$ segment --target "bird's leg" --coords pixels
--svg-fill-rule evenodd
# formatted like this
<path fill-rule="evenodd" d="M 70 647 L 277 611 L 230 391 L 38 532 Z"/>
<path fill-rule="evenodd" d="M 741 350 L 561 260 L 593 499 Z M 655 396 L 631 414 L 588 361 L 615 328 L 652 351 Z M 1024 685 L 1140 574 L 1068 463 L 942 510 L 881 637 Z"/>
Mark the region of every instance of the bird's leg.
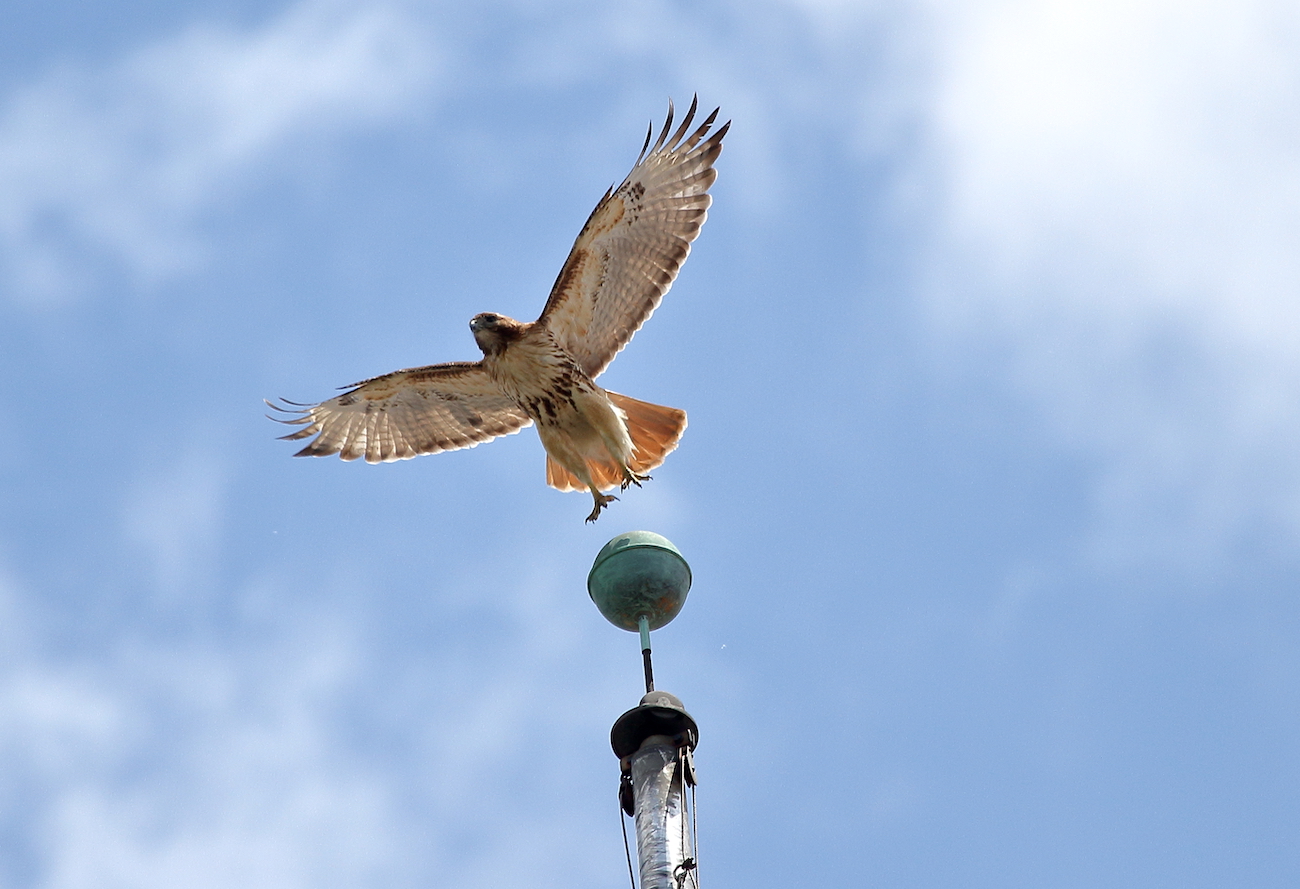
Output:
<path fill-rule="evenodd" d="M 595 522 L 598 518 L 602 510 L 610 503 L 619 499 L 617 496 L 601 494 L 593 485 L 590 489 L 594 499 L 594 509 L 584 522 L 590 523 Z"/>

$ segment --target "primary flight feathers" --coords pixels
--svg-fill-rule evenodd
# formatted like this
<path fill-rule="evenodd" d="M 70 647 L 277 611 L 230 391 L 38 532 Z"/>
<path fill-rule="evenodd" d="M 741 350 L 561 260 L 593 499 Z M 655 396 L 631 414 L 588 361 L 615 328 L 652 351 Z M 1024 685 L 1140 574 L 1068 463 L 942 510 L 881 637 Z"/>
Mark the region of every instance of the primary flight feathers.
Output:
<path fill-rule="evenodd" d="M 401 370 L 355 384 L 341 395 L 315 405 L 268 405 L 291 416 L 278 421 L 303 427 L 282 438 L 294 440 L 316 437 L 295 456 L 339 455 L 345 460 L 389 461 L 472 446 L 535 424 L 547 453 L 547 483 L 560 490 L 589 490 L 596 504 L 586 520 L 594 521 L 613 497 L 601 491 L 642 483 L 676 446 L 686 426 L 686 413 L 602 390 L 593 382 L 653 312 L 671 286 L 705 220 L 711 199 L 707 192 L 716 177 L 714 166 L 730 122 L 712 131 L 717 109 L 693 130 L 696 101 L 674 131 L 671 102 L 665 124 L 652 147 L 650 131 L 631 173 L 599 201 L 577 238 L 536 322 L 521 322 L 493 313 L 477 314 L 469 324 L 484 357 L 478 362 L 458 362 Z"/>

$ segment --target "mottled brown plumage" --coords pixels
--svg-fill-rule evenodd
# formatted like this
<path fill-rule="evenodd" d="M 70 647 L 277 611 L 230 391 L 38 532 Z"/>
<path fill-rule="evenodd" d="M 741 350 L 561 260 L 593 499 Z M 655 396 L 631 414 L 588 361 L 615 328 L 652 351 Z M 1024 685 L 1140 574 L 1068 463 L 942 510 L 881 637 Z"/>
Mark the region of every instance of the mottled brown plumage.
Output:
<path fill-rule="evenodd" d="M 677 444 L 687 424 L 684 411 L 642 402 L 601 388 L 593 382 L 653 312 L 673 282 L 707 216 L 716 160 L 729 122 L 710 133 L 717 109 L 692 131 L 695 101 L 675 132 L 672 107 L 658 139 L 650 146 L 651 130 L 630 175 L 601 199 L 577 238 L 537 322 L 521 322 L 493 313 L 477 314 L 469 323 L 484 359 L 403 370 L 354 384 L 342 395 L 315 405 L 270 406 L 293 416 L 278 421 L 303 427 L 282 438 L 294 440 L 316 437 L 295 456 L 340 455 L 342 459 L 381 462 L 473 446 L 535 423 L 547 454 L 547 483 L 560 490 L 589 490 L 596 504 L 586 520 L 593 521 L 614 497 L 601 491 L 640 484 Z"/>

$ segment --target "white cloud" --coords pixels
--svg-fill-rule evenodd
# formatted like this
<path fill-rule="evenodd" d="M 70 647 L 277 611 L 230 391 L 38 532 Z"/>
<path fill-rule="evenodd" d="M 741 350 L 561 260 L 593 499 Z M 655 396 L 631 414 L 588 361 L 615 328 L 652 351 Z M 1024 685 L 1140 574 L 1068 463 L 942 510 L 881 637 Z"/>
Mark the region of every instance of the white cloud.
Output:
<path fill-rule="evenodd" d="M 226 608 L 245 617 L 227 633 L 203 629 L 201 641 L 144 619 L 106 625 L 85 650 L 70 651 L 31 594 L 1 574 L 0 751 L 8 765 L 0 777 L 0 802 L 24 815 L 7 842 L 30 853 L 24 863 L 6 862 L 4 873 L 17 883 L 52 887 L 313 887 L 377 885 L 487 886 L 515 882 L 544 856 L 579 835 L 608 838 L 593 853 L 545 878 L 538 885 L 600 885 L 618 866 L 614 809 L 595 804 L 590 748 L 595 744 L 599 792 L 613 794 L 618 765 L 601 740 L 616 709 L 566 707 L 568 700 L 634 700 L 618 670 L 594 670 L 579 653 L 612 630 L 553 604 L 571 591 L 558 589 L 553 554 L 537 551 L 536 576 L 499 592 L 479 625 L 452 601 L 444 603 L 474 639 L 428 646 L 371 637 L 374 594 L 356 592 L 367 580 L 338 576 L 337 564 L 324 564 L 306 596 L 272 580 L 224 592 Z M 466 573 L 466 607 L 482 608 L 483 582 Z"/>
<path fill-rule="evenodd" d="M 0 676 L 7 726 L 6 759 L 24 779 L 25 828 L 40 851 L 38 884 L 55 887 L 246 886 L 344 886 L 401 868 L 396 848 L 405 834 L 387 782 L 370 775 L 340 746 L 331 730 L 330 708 L 350 686 L 356 658 L 349 638 L 317 622 L 293 634 L 277 634 L 273 644 L 231 651 L 173 650 L 138 642 L 90 662 L 65 661 L 57 666 L 35 651 Z M 64 752 L 51 762 L 51 749 Z"/>
<path fill-rule="evenodd" d="M 203 259 L 203 243 L 193 229 L 201 214 L 228 198 L 260 167 L 303 136 L 326 137 L 393 115 L 427 87 L 433 59 L 423 33 L 397 12 L 381 6 L 359 10 L 330 3 L 305 0 L 260 28 L 245 33 L 209 24 L 143 48 L 102 67 L 67 67 L 0 99 L 0 267 L 18 298 L 31 302 L 61 297 L 86 285 L 103 261 L 145 282 L 195 267 Z"/>
<path fill-rule="evenodd" d="M 1098 542 L 1108 557 L 1133 558 L 1132 542 L 1163 538 L 1163 555 L 1201 563 L 1261 519 L 1300 533 L 1300 473 L 1294 456 L 1300 423 L 1300 127 L 1300 15 L 1292 5 L 1274 3 L 1056 2 L 1023 0 L 934 8 L 936 75 L 929 161 L 947 199 L 930 262 L 932 321 L 957 340 L 994 338 L 1008 345 L 1019 384 L 1041 404 L 1065 443 L 1103 459 Z"/>

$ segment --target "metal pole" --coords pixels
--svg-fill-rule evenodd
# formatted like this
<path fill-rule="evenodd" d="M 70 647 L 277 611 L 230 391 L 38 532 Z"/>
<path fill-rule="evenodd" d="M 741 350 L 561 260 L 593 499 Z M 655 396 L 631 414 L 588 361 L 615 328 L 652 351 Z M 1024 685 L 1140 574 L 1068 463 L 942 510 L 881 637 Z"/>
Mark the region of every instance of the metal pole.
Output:
<path fill-rule="evenodd" d="M 636 841 L 640 876 L 640 889 L 679 889 L 696 886 L 693 853 L 684 807 L 684 785 L 678 745 L 666 735 L 655 735 L 645 739 L 638 751 L 631 757 L 631 773 L 635 804 Z"/>
<path fill-rule="evenodd" d="M 649 633 L 648 618 L 641 615 L 638 619 L 638 626 L 642 650 L 646 692 L 649 693 L 654 691 L 653 672 L 651 657 L 651 646 Z"/>
<path fill-rule="evenodd" d="M 695 785 L 693 753 L 698 741 L 698 726 L 675 695 L 655 690 L 651 653 L 650 632 L 667 624 L 679 613 L 692 583 L 689 565 L 670 541 L 652 532 L 632 531 L 613 538 L 599 552 L 588 576 L 588 593 L 601 612 L 614 626 L 639 632 L 646 692 L 638 706 L 620 716 L 611 730 L 611 745 L 620 762 L 619 798 L 621 811 L 634 817 L 641 889 L 699 889 L 694 847 L 692 805 L 688 808 L 684 792 Z"/>
<path fill-rule="evenodd" d="M 698 889 L 693 823 L 693 805 L 689 806 L 684 794 L 696 784 L 692 754 L 698 742 L 698 726 L 677 697 L 667 692 L 656 691 L 645 694 L 639 705 L 623 714 L 611 729 L 611 745 L 621 764 L 620 797 L 623 812 L 634 817 L 641 889 Z"/>

